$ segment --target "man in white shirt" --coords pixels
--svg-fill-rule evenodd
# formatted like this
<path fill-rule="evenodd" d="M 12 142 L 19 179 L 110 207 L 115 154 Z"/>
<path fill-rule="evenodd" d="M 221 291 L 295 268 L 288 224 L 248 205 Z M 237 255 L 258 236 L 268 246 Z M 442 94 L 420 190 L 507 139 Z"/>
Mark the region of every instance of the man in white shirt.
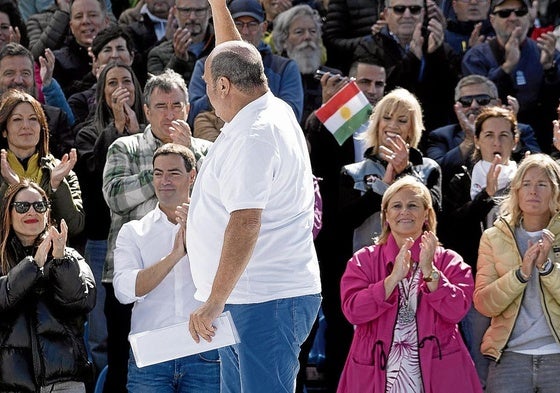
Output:
<path fill-rule="evenodd" d="M 117 299 L 124 304 L 134 303 L 131 321 L 131 334 L 160 328 L 187 321 L 191 313 L 202 304 L 194 298 L 195 287 L 191 275 L 185 241 L 185 230 L 190 190 L 196 176 L 196 162 L 194 154 L 186 147 L 176 144 L 166 144 L 156 150 L 153 160 L 153 183 L 158 203 L 157 207 L 142 218 L 124 224 L 118 235 L 115 251 L 115 269 L 113 283 Z M 177 392 L 220 393 L 220 364 L 217 350 L 210 351 L 140 368 L 136 364 L 132 355 L 129 361 L 127 388 L 129 392 L 142 393 L 169 391 Z"/>
<path fill-rule="evenodd" d="M 225 123 L 221 133 L 205 158 L 193 193 L 187 228 L 191 270 L 196 288 L 195 298 L 206 303 L 191 314 L 189 329 L 196 342 L 202 339 L 210 341 L 215 333 L 213 322 L 224 310 L 230 311 L 239 334 L 240 344 L 220 348 L 222 393 L 235 392 L 294 392 L 300 346 L 305 341 L 316 317 L 320 303 L 320 282 L 318 264 L 312 240 L 314 193 L 310 162 L 303 133 L 290 106 L 270 93 L 261 56 L 255 46 L 241 40 L 224 0 L 213 0 L 211 4 L 217 44 L 205 63 L 204 78 L 209 99 L 217 114 Z"/>

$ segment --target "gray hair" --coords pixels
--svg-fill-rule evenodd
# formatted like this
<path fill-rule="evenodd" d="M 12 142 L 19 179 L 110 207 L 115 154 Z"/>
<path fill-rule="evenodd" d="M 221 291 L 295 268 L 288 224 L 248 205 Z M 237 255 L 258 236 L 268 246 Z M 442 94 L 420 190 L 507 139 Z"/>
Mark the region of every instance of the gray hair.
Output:
<path fill-rule="evenodd" d="M 491 80 L 484 76 L 480 75 L 473 74 L 464 77 L 460 80 L 456 86 L 455 91 L 455 102 L 461 97 L 461 92 L 460 90 L 464 87 L 472 85 L 484 84 L 488 90 L 489 94 L 494 98 L 498 98 L 498 91 L 496 85 Z"/>
<path fill-rule="evenodd" d="M 210 70 L 214 87 L 218 78 L 223 77 L 227 78 L 237 89 L 244 93 L 250 93 L 256 88 L 267 86 L 267 80 L 264 72 L 264 68 L 261 55 L 253 45 L 242 41 L 229 41 L 217 47 L 219 49 L 209 60 L 211 61 Z"/>
<path fill-rule="evenodd" d="M 144 101 L 145 105 L 150 106 L 150 99 L 153 92 L 156 88 L 166 93 L 170 93 L 173 89 L 178 88 L 183 91 L 186 105 L 189 101 L 188 90 L 186 84 L 182 76 L 176 72 L 170 69 L 166 69 L 164 72 L 158 75 L 151 75 L 144 88 Z"/>
<path fill-rule="evenodd" d="M 299 4 L 301 5 L 294 6 L 279 14 L 274 21 L 274 26 L 272 34 L 275 49 L 278 53 L 282 53 L 285 49 L 285 44 L 288 38 L 290 26 L 295 18 L 301 16 L 308 16 L 314 21 L 318 36 L 321 37 L 321 30 L 322 24 L 318 12 L 306 4 Z"/>

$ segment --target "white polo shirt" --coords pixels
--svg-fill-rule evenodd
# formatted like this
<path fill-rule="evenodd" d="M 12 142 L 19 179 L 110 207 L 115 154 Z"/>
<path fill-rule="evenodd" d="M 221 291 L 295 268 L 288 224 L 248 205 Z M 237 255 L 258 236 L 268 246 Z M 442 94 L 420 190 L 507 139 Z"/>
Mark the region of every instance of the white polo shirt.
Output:
<path fill-rule="evenodd" d="M 256 245 L 247 267 L 237 283 L 227 302 L 233 304 L 257 303 L 277 299 L 321 293 L 318 263 L 312 239 L 314 192 L 309 156 L 302 131 L 290 107 L 269 92 L 240 110 L 230 123 L 226 123 L 205 159 L 194 186 L 187 223 L 187 243 L 192 275 L 196 288 L 195 298 L 205 302 L 209 296 L 220 259 L 224 235 L 231 213 L 237 210 L 255 208 L 262 210 L 261 228 Z"/>

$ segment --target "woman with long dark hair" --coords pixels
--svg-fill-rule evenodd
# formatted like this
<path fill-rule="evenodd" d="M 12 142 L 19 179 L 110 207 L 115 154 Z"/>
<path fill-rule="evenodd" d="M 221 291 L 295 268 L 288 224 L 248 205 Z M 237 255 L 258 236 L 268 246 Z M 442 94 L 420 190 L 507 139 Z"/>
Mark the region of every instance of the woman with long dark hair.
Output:
<path fill-rule="evenodd" d="M 51 204 L 44 190 L 37 184 L 26 179 L 10 186 L 5 195 L 1 213 L 0 268 L 0 367 L 0 392 L 18 392 L 22 393 L 53 392 L 85 393 L 85 382 L 89 382 L 92 375 L 84 340 L 84 324 L 87 314 L 95 305 L 96 288 L 91 269 L 77 251 L 66 246 L 68 238 L 68 227 L 63 219 L 58 229 L 50 224 Z"/>

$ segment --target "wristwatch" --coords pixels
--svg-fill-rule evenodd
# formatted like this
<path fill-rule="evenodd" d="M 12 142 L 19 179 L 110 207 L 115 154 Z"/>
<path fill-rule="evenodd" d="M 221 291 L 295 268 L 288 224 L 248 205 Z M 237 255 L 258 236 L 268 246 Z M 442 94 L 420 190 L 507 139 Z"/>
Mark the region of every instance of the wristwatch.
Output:
<path fill-rule="evenodd" d="M 430 273 L 428 275 L 423 277 L 423 280 L 426 282 L 431 282 L 439 280 L 440 276 L 440 272 L 433 267 Z"/>

